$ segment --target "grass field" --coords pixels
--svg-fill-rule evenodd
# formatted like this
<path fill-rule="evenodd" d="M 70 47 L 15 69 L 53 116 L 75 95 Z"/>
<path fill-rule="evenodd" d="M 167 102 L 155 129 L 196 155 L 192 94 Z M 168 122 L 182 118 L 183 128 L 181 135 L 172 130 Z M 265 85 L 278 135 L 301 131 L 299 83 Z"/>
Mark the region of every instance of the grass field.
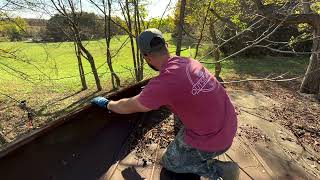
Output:
<path fill-rule="evenodd" d="M 1 63 L 14 68 L 29 76 L 25 77 L 31 80 L 26 82 L 19 74 L 13 72 L 10 68 L 0 65 L 0 80 L 1 84 L 0 88 L 0 92 L 4 93 L 11 96 L 28 97 L 30 94 L 78 92 L 81 88 L 81 84 L 78 76 L 79 72 L 72 42 L 54 43 L 7 42 L 0 42 L 0 48 L 8 50 L 17 50 L 17 56 L 25 62 L 18 60 L 8 59 L 0 57 Z M 298 57 L 264 57 L 262 58 L 250 58 L 252 59 L 237 58 L 228 60 L 223 63 L 222 77 L 229 77 L 244 78 L 250 76 L 261 76 L 272 73 L 278 74 L 288 72 L 292 75 L 303 73 L 308 63 L 308 58 Z M 105 40 L 99 40 L 97 41 L 88 41 L 84 43 L 94 57 L 102 85 L 105 91 L 110 89 L 110 74 L 107 66 L 105 62 Z M 113 65 L 114 69 L 120 77 L 123 85 L 134 81 L 133 74 L 133 64 L 130 45 L 128 42 L 124 47 L 113 59 Z M 91 90 L 95 90 L 95 85 L 93 76 L 90 72 L 90 65 L 84 58 L 83 63 L 86 75 L 86 79 Z M 112 53 L 114 54 L 127 39 L 127 36 L 114 37 L 111 43 Z M 175 52 L 175 46 L 172 41 L 170 34 L 165 34 L 166 38 L 169 44 L 170 52 Z M 157 74 L 146 65 L 144 73 L 146 78 L 156 75 Z M 194 49 L 182 51 L 182 56 L 192 56 Z M 214 65 L 205 65 L 212 71 L 214 71 Z M 205 53 L 200 50 L 200 57 Z M 212 61 L 209 56 L 205 61 Z M 5 97 L 0 96 L 0 99 Z"/>
<path fill-rule="evenodd" d="M 59 43 L 41 43 L 19 42 L 0 42 L 0 49 L 13 50 L 17 50 L 17 56 L 25 61 L 8 59 L 0 57 L 1 64 L 7 64 L 8 68 L 0 64 L 0 131 L 9 139 L 14 139 L 19 135 L 23 134 L 28 131 L 23 122 L 26 118 L 26 113 L 17 107 L 17 103 L 22 100 L 27 100 L 29 106 L 33 109 L 37 116 L 35 121 L 35 125 L 40 127 L 47 122 L 80 107 L 89 102 L 92 97 L 109 91 L 111 87 L 110 82 L 110 76 L 105 60 L 105 44 L 104 40 L 85 42 L 86 46 L 90 51 L 94 57 L 103 88 L 102 92 L 97 93 L 93 77 L 90 73 L 90 66 L 84 58 L 83 62 L 89 89 L 85 91 L 81 91 L 81 84 L 78 75 L 78 70 L 77 61 L 74 52 L 73 43 L 69 42 Z M 309 60 L 308 57 L 265 57 L 261 58 L 238 58 L 230 59 L 224 62 L 221 76 L 226 80 L 231 80 L 244 79 L 248 77 L 264 77 L 270 73 L 278 74 L 289 72 L 288 75 L 291 76 L 304 73 Z M 125 86 L 134 82 L 132 71 L 127 70 L 133 67 L 130 44 L 128 43 L 117 55 L 113 60 L 113 65 L 115 70 L 121 78 L 122 85 Z M 111 45 L 113 54 L 126 40 L 127 36 L 120 36 L 113 39 Z M 27 77 L 30 81 L 23 80 L 19 75 L 15 73 L 8 67 L 12 67 L 28 75 Z M 171 39 L 170 34 L 165 34 L 169 45 L 170 52 L 175 53 L 175 47 Z M 145 78 L 153 76 L 157 74 L 146 65 L 145 68 Z M 182 56 L 192 56 L 194 53 L 194 49 L 182 51 Z M 214 65 L 206 65 L 208 69 L 214 73 Z M 205 54 L 202 48 L 199 57 Z M 205 61 L 212 61 L 210 57 Z"/>
<path fill-rule="evenodd" d="M 39 43 L 17 42 L 0 42 L 0 48 L 18 50 L 18 56 L 29 62 L 27 63 L 16 60 L 1 59 L 3 63 L 15 68 L 24 73 L 29 75 L 28 78 L 30 78 L 33 84 L 14 75 L 18 75 L 10 69 L 2 66 L 0 70 L 1 75 L 0 80 L 5 86 L 0 87 L 0 90 L 9 93 L 23 89 L 26 91 L 33 91 L 32 88 L 46 87 L 58 92 L 61 92 L 73 90 L 79 90 L 81 85 L 78 75 L 77 61 L 74 52 L 73 43 L 69 42 L 59 43 Z M 109 89 L 109 77 L 110 75 L 106 64 L 105 63 L 105 40 L 100 40 L 98 41 L 89 41 L 85 42 L 86 46 L 90 51 L 94 57 L 102 83 L 105 89 Z M 113 67 L 123 81 L 129 81 L 133 79 L 132 75 L 133 71 L 127 70 L 133 68 L 130 44 L 128 43 L 117 55 L 113 60 Z M 90 88 L 94 88 L 94 80 L 92 74 L 90 74 L 90 67 L 88 62 L 84 59 L 83 61 L 85 73 L 89 73 L 86 77 Z M 121 36 L 112 39 L 112 52 L 115 53 L 127 38 L 126 36 Z M 145 66 L 145 72 L 146 78 L 156 74 L 147 66 Z M 169 33 L 166 36 L 170 45 L 170 51 L 175 52 L 175 46 L 171 44 L 171 39 Z M 185 50 L 181 55 L 189 56 L 190 52 Z M 191 50 L 192 53 L 195 50 Z M 73 78 L 67 78 L 71 76 Z M 12 88 L 8 90 L 9 87 Z"/>
<path fill-rule="evenodd" d="M 39 43 L 17 42 L 0 42 L 0 48 L 18 50 L 18 56 L 29 63 L 22 62 L 18 60 L 12 60 L 1 58 L 2 62 L 28 75 L 33 83 L 27 81 L 19 78 L 16 73 L 9 69 L 2 66 L 0 70 L 1 75 L 0 78 L 2 86 L 0 88 L 1 91 L 8 93 L 22 90 L 29 91 L 36 87 L 42 87 L 49 88 L 54 91 L 61 92 L 80 89 L 80 81 L 78 75 L 77 61 L 74 52 L 73 43 L 69 42 L 59 43 Z M 308 62 L 308 58 L 286 58 L 264 57 L 265 58 L 245 59 L 235 59 L 229 60 L 223 63 L 223 69 L 222 76 L 233 74 L 249 74 L 254 75 L 274 72 L 272 73 L 290 72 L 294 74 L 303 72 Z M 105 43 L 103 39 L 98 41 L 92 41 L 84 42 L 94 57 L 103 86 L 107 89 L 109 80 L 109 74 L 107 66 L 105 63 Z M 115 70 L 123 81 L 133 80 L 132 71 L 128 70 L 133 67 L 133 62 L 131 56 L 131 51 L 129 42 L 118 54 L 113 60 L 113 65 Z M 125 41 L 127 36 L 120 36 L 112 40 L 112 48 L 113 54 Z M 94 80 L 91 73 L 86 76 L 90 88 L 94 88 Z M 170 52 L 175 52 L 175 46 L 173 45 L 169 33 L 166 37 L 169 43 Z M 147 66 L 145 66 L 145 76 L 149 77 L 156 74 Z M 189 56 L 194 53 L 194 49 L 182 51 L 182 56 Z M 86 74 L 90 72 L 89 64 L 85 59 L 83 61 Z M 213 70 L 214 65 L 207 65 L 209 69 Z M 207 61 L 211 61 L 209 58 Z"/>
<path fill-rule="evenodd" d="M 79 89 L 80 83 L 78 73 L 77 61 L 74 52 L 73 43 L 69 42 L 59 43 L 34 43 L 19 42 L 15 43 L 0 43 L 0 48 L 12 48 L 19 49 L 19 53 L 18 56 L 30 61 L 33 65 L 19 61 L 7 60 L 7 63 L 25 73 L 30 75 L 31 80 L 43 86 L 47 86 L 52 87 L 53 84 L 56 91 L 74 90 Z M 87 47 L 95 58 L 96 67 L 99 67 L 98 71 L 103 84 L 105 84 L 109 77 L 107 71 L 107 66 L 105 63 L 105 45 L 103 40 L 98 41 L 91 41 L 85 42 Z M 125 67 L 133 67 L 131 57 L 131 52 L 128 45 L 121 50 L 117 57 L 114 58 L 113 65 L 115 69 L 123 79 L 130 78 L 130 71 L 126 70 Z M 2 70 L 0 73 L 4 75 L 0 78 L 4 82 L 17 83 L 13 86 L 26 86 L 26 81 L 13 76 L 9 73 Z M 117 50 L 125 40 L 127 38 L 123 36 L 118 39 L 114 39 L 112 42 L 112 50 Z M 90 72 L 89 63 L 84 59 L 83 61 L 85 72 L 86 73 Z M 91 73 L 86 76 L 89 85 L 93 85 L 93 78 Z M 11 72 L 9 68 L 5 70 Z M 37 70 L 36 65 L 41 71 Z M 72 78 L 66 78 L 72 76 Z"/>

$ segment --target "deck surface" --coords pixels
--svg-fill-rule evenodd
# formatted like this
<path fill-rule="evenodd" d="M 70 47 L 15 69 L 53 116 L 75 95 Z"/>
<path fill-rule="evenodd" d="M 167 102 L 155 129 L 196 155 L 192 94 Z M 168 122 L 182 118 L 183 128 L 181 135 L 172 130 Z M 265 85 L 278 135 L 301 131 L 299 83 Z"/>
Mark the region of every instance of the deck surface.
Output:
<path fill-rule="evenodd" d="M 148 166 L 143 167 L 143 162 L 136 157 L 134 151 L 130 153 L 127 157 L 120 161 L 114 164 L 100 179 L 103 180 L 130 180 L 128 179 L 137 180 L 141 179 L 156 180 L 183 180 L 187 179 L 192 180 L 197 180 L 201 178 L 197 175 L 189 174 L 178 174 L 167 171 L 159 165 L 159 160 L 165 149 L 159 149 L 157 145 L 153 145 L 150 151 L 154 155 L 155 163 L 146 165 Z M 235 161 L 239 163 L 240 169 L 240 179 L 246 180 L 247 179 L 266 179 L 264 180 L 272 179 L 272 174 L 269 174 L 270 172 L 267 165 L 263 164 L 265 162 L 261 162 L 251 149 L 243 145 L 243 140 L 237 138 L 234 143 L 232 147 L 224 154 L 218 157 L 219 160 L 224 161 Z"/>

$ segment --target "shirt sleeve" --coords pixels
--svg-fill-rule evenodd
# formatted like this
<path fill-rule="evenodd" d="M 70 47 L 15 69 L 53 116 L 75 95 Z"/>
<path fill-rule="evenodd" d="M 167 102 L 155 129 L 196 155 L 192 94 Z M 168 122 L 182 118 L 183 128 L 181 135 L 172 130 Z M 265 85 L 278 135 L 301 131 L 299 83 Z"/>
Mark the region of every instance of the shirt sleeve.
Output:
<path fill-rule="evenodd" d="M 162 106 L 167 105 L 168 105 L 169 101 L 168 100 L 168 90 L 164 81 L 159 78 L 154 78 L 156 79 L 153 79 L 147 84 L 139 95 L 138 97 L 138 101 L 144 106 L 148 108 L 153 110 L 157 109 Z"/>

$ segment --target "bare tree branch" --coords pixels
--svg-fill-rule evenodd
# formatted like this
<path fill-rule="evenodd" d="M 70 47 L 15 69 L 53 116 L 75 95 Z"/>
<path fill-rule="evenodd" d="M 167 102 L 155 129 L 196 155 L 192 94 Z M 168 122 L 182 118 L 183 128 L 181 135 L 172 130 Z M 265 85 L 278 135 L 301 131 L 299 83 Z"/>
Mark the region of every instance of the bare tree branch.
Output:
<path fill-rule="evenodd" d="M 260 81 L 277 82 L 285 82 L 292 81 L 304 78 L 306 76 L 311 74 L 315 74 L 320 72 L 320 68 L 315 70 L 309 73 L 302 75 L 290 78 L 283 78 L 284 75 L 288 73 L 288 72 L 275 77 L 271 78 L 268 76 L 264 78 L 252 78 L 241 80 L 237 80 L 224 82 L 220 82 L 221 84 L 225 84 L 240 83 L 254 81 Z"/>
<path fill-rule="evenodd" d="M 286 54 L 290 54 L 301 55 L 310 55 L 313 53 L 311 52 L 295 52 L 294 50 L 290 51 L 286 51 L 278 49 L 272 48 L 268 45 L 255 45 L 252 47 L 256 47 L 265 48 L 275 52 Z"/>
<path fill-rule="evenodd" d="M 112 17 L 107 17 L 110 18 L 111 22 L 119 27 L 127 33 L 128 34 L 132 34 L 130 35 L 135 36 L 124 27 L 120 24 L 112 19 Z M 97 9 L 98 7 L 98 11 L 99 9 L 103 14 L 104 12 L 104 10 L 95 2 L 93 1 L 95 0 L 89 0 Z"/>
<path fill-rule="evenodd" d="M 170 5 L 172 0 L 169 0 L 169 2 L 166 7 L 160 19 L 160 21 L 157 28 L 160 29 L 160 26 L 161 28 L 163 18 L 168 9 Z"/>
<path fill-rule="evenodd" d="M 234 36 L 225 41 L 217 47 L 212 50 L 198 60 L 201 62 L 203 62 L 202 60 L 206 58 L 207 57 L 213 53 L 211 52 L 213 52 L 220 48 L 232 40 L 238 37 L 248 31 L 252 31 L 250 30 L 256 25 L 260 23 L 264 20 L 265 20 L 265 17 L 264 17 L 260 19 L 251 25 L 249 27 L 238 33 Z"/>
<path fill-rule="evenodd" d="M 207 11 L 206 11 L 203 22 L 202 27 L 200 31 L 200 36 L 196 45 L 196 51 L 194 57 L 195 58 L 196 58 L 198 54 L 198 50 L 203 37 L 203 30 L 204 32 L 206 22 L 208 17 L 208 13 L 210 9 L 211 4 L 211 0 L 208 5 Z"/>
<path fill-rule="evenodd" d="M 253 41 L 252 42 L 251 44 L 232 54 L 214 63 L 202 61 L 199 62 L 206 64 L 213 64 L 221 62 L 226 60 L 241 53 L 250 48 L 255 47 L 253 46 L 257 45 L 263 41 L 268 38 L 273 34 L 282 26 L 284 22 L 286 22 L 290 15 L 288 15 L 282 19 L 276 26 L 275 25 L 271 25 L 274 26 L 275 26 L 275 28 L 271 28 L 271 26 L 268 27 L 268 29 L 261 34 L 258 38 Z M 291 11 L 293 12 L 296 8 L 295 6 Z M 272 29 L 272 31 L 270 33 L 269 30 Z"/>
<path fill-rule="evenodd" d="M 236 25 L 228 18 L 220 16 L 213 8 L 210 8 L 211 13 L 212 13 L 221 21 L 227 24 L 232 28 L 234 29 L 238 29 Z"/>
<path fill-rule="evenodd" d="M 181 0 L 180 3 L 180 13 L 179 18 L 178 33 L 176 49 L 176 55 L 179 56 L 181 51 L 182 35 L 182 34 L 184 23 L 185 14 L 186 0 Z"/>

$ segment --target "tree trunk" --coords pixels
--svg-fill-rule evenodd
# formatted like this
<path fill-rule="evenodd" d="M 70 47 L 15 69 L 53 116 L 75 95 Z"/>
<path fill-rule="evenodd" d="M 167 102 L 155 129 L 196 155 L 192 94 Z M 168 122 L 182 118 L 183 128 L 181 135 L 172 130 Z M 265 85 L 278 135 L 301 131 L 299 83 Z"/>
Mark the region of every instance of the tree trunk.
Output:
<path fill-rule="evenodd" d="M 106 40 L 106 44 L 107 64 L 110 71 L 111 78 L 113 89 L 118 89 L 116 88 L 120 87 L 120 80 L 118 76 L 114 71 L 112 64 L 112 59 L 110 50 L 111 32 L 111 2 L 112 1 L 108 0 L 108 15 L 107 17 L 105 5 L 104 3 L 104 19 L 105 21 L 104 28 Z M 105 2 L 104 0 L 103 2 Z"/>
<path fill-rule="evenodd" d="M 218 63 L 215 63 L 215 76 L 217 79 L 221 79 L 220 76 L 221 71 L 222 67 L 220 62 L 218 62 L 216 61 L 219 61 L 220 57 L 220 52 L 219 48 L 218 41 L 215 30 L 215 23 L 212 18 L 211 21 L 209 29 L 212 41 L 214 51 L 212 53 L 214 59 L 215 60 L 213 61 Z"/>
<path fill-rule="evenodd" d="M 91 67 L 92 72 L 94 76 L 96 85 L 98 91 L 101 91 L 102 89 L 100 81 L 97 70 L 96 68 L 94 59 L 90 52 L 83 46 L 80 36 L 80 31 L 79 33 L 78 25 L 75 23 L 72 24 L 73 32 L 75 33 L 75 37 L 77 42 L 77 44 L 80 50 L 86 55 L 86 59 L 87 59 Z M 75 16 L 74 19 L 75 21 Z"/>
<path fill-rule="evenodd" d="M 56 2 L 52 0 L 51 1 L 56 10 L 62 15 L 67 18 L 67 21 L 69 25 L 70 30 L 74 33 L 74 40 L 77 45 L 78 48 L 81 55 L 85 57 L 89 62 L 94 76 L 97 88 L 98 91 L 102 90 L 99 77 L 97 71 L 95 64 L 94 59 L 90 52 L 83 46 L 82 41 L 80 35 L 79 23 L 79 19 L 77 17 L 75 5 L 73 1 L 69 0 L 66 3 L 69 5 L 65 5 L 63 1 L 60 1 Z M 71 10 L 70 11 L 70 12 L 67 11 Z M 85 56 L 83 54 L 84 52 Z"/>
<path fill-rule="evenodd" d="M 320 16 L 313 18 L 313 22 L 312 25 L 314 30 L 313 35 L 313 41 L 312 54 L 310 58 L 310 60 L 305 76 L 301 85 L 300 90 L 302 93 L 313 94 L 320 94 Z M 302 0 L 302 5 L 304 14 L 310 14 L 312 13 L 310 1 L 308 0 Z"/>
<path fill-rule="evenodd" d="M 314 27 L 313 43 L 312 52 L 313 52 L 310 58 L 309 66 L 308 67 L 305 76 L 301 85 L 300 90 L 302 93 L 313 94 L 320 94 L 320 18 L 319 18 L 314 22 L 313 29 Z"/>
<path fill-rule="evenodd" d="M 101 91 L 102 89 L 100 81 L 97 70 L 95 64 L 93 57 L 90 55 L 92 54 L 88 55 L 87 53 L 88 59 L 88 60 L 90 64 L 92 71 L 93 74 L 95 79 L 96 85 L 98 91 Z"/>
<path fill-rule="evenodd" d="M 94 76 L 96 85 L 98 91 L 101 91 L 102 89 L 100 81 L 97 70 L 95 64 L 94 59 L 90 52 L 85 48 L 81 42 L 81 40 L 80 42 L 79 39 L 77 43 L 80 48 L 82 52 L 84 52 L 89 63 L 91 67 L 92 72 Z"/>
<path fill-rule="evenodd" d="M 78 23 L 76 19 L 76 16 L 74 11 L 72 11 L 73 18 L 71 19 L 74 19 L 70 21 L 70 25 L 74 33 L 75 39 L 77 43 L 79 49 L 86 55 L 86 59 L 87 59 L 91 67 L 91 70 L 94 76 L 96 85 L 98 91 L 101 91 L 102 89 L 100 81 L 97 70 L 96 68 L 94 59 L 90 52 L 83 46 L 82 41 L 80 37 L 80 32 Z"/>
<path fill-rule="evenodd" d="M 285 25 L 292 24 L 296 24 L 307 23 L 312 26 L 314 31 L 313 36 L 312 55 L 311 55 L 309 64 L 300 88 L 300 92 L 310 94 L 320 94 L 320 15 L 312 11 L 311 6 L 310 0 L 301 0 L 303 10 L 303 14 L 293 14 L 287 17 L 284 23 Z M 261 0 L 255 0 L 258 8 L 264 15 L 271 17 L 276 17 L 279 15 L 272 15 L 264 13 L 264 6 Z M 272 19 L 278 21 L 278 19 Z M 280 17 L 282 16 L 284 15 L 280 15 Z"/>
<path fill-rule="evenodd" d="M 138 81 L 141 81 L 143 78 L 143 58 L 140 53 L 140 50 L 138 48 L 138 42 L 136 38 L 136 48 L 137 46 L 136 53 L 137 66 L 138 72 Z M 140 22 L 139 17 L 138 0 L 135 0 L 133 1 L 134 5 L 134 11 L 135 9 L 134 17 L 134 21 L 135 35 L 138 36 L 140 34 L 141 30 Z"/>
<path fill-rule="evenodd" d="M 135 52 L 134 43 L 132 33 L 132 23 L 129 10 L 129 4 L 128 0 L 126 0 L 125 3 L 126 7 L 125 10 L 126 8 L 127 19 L 127 23 L 128 29 L 130 33 L 129 35 L 131 47 L 131 50 L 134 64 L 134 68 L 135 76 L 137 83 L 139 80 L 139 75 L 137 62 Z"/>
<path fill-rule="evenodd" d="M 180 9 L 180 13 L 178 31 L 177 45 L 176 50 L 176 55 L 179 56 L 180 56 L 181 49 L 182 35 L 184 20 L 185 12 L 186 0 L 181 0 Z"/>
<path fill-rule="evenodd" d="M 144 59 L 138 48 L 138 44 L 137 46 L 137 51 L 139 51 L 139 56 L 140 60 L 139 64 L 140 70 L 139 69 L 140 73 L 138 74 L 140 74 L 140 78 L 138 79 L 143 80 L 144 76 Z M 143 24 L 143 19 L 141 18 L 140 20 L 139 4 L 139 0 L 136 0 L 136 12 L 138 27 L 137 25 L 139 35 L 141 32 L 141 21 Z M 138 37 L 138 34 L 137 35 Z M 136 40 L 137 42 L 137 39 Z"/>
<path fill-rule="evenodd" d="M 74 43 L 75 51 L 75 53 L 77 57 L 78 63 L 79 73 L 81 81 L 82 86 L 82 90 L 86 90 L 87 88 L 87 86 L 85 76 L 83 67 L 82 62 L 81 55 L 81 51 L 77 45 L 78 44 Z"/>
<path fill-rule="evenodd" d="M 201 30 L 200 29 L 200 34 L 196 47 L 196 49 L 194 58 L 196 58 L 198 54 L 200 44 L 202 40 L 203 36 L 203 31 L 204 31 L 207 19 L 209 10 L 210 10 L 211 2 L 210 0 L 205 16 L 204 17 L 204 18 Z"/>

